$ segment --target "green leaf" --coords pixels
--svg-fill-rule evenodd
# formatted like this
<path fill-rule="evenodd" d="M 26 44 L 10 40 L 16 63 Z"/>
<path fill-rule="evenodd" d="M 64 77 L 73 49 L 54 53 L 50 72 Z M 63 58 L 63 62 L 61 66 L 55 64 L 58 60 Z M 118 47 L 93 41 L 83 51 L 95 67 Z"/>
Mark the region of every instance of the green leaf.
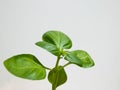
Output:
<path fill-rule="evenodd" d="M 59 55 L 59 49 L 54 45 L 50 43 L 43 41 L 39 41 L 41 42 L 37 42 L 36 45 L 43 48 L 47 50 L 53 54 L 57 56 Z"/>
<path fill-rule="evenodd" d="M 61 66 L 57 66 L 59 67 L 54 68 L 49 72 L 48 79 L 49 81 L 52 85 L 52 90 L 54 90 L 59 86 L 63 84 L 67 81 L 67 76 L 65 71 L 63 67 Z"/>
<path fill-rule="evenodd" d="M 65 57 L 65 59 L 71 62 L 72 63 L 84 68 L 88 68 L 94 66 L 94 62 L 90 56 L 86 51 L 80 50 L 74 50 L 76 51 L 66 52 Z"/>
<path fill-rule="evenodd" d="M 21 55 L 17 55 L 10 58 L 4 61 L 4 64 L 7 70 L 14 75 L 18 77 L 19 77 L 32 80 L 40 80 L 45 78 L 46 74 L 46 73 L 45 69 L 44 69 L 42 64 L 40 63 L 36 57 L 30 54 L 19 54 Z"/>
<path fill-rule="evenodd" d="M 68 49 L 72 47 L 72 43 L 69 37 L 65 34 L 59 31 L 49 31 L 45 33 L 42 38 L 44 39 L 42 40 L 55 45 L 60 49 L 63 48 L 65 49 Z"/>
<path fill-rule="evenodd" d="M 63 52 L 63 49 L 70 49 L 72 46 L 72 42 L 69 37 L 65 34 L 59 31 L 49 31 L 45 33 L 44 33 L 42 37 L 43 41 L 42 43 L 41 41 L 36 43 L 36 45 L 41 47 L 47 50 L 53 54 L 57 56 Z"/>

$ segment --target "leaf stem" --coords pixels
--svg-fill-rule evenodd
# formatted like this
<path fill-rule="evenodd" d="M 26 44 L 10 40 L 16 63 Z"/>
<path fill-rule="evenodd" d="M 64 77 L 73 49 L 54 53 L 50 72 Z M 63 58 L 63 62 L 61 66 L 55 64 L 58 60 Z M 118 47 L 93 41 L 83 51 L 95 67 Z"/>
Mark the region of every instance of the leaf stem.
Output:
<path fill-rule="evenodd" d="M 44 68 L 48 70 L 52 70 L 52 69 L 44 66 Z"/>
<path fill-rule="evenodd" d="M 58 65 L 61 57 L 59 56 L 58 55 L 57 60 L 55 67 L 55 69 Z"/>
<path fill-rule="evenodd" d="M 71 62 L 69 62 L 64 65 L 62 66 L 65 67 L 71 64 Z"/>
<path fill-rule="evenodd" d="M 45 69 L 49 70 L 53 70 L 52 69 L 43 65 L 42 65 Z"/>
<path fill-rule="evenodd" d="M 52 90 L 56 90 L 56 89 L 52 83 Z"/>

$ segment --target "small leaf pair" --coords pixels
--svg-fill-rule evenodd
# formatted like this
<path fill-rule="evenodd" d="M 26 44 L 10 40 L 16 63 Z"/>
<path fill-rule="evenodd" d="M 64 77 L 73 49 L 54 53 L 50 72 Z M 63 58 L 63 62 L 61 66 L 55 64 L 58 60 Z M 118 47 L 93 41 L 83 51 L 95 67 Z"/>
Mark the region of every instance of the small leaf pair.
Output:
<path fill-rule="evenodd" d="M 18 77 L 19 77 L 32 80 L 40 80 L 45 78 L 46 76 L 46 69 L 50 70 L 48 76 L 48 80 L 52 85 L 52 90 L 56 90 L 57 87 L 63 84 L 67 81 L 67 76 L 66 72 L 64 68 L 68 65 L 70 64 L 74 64 L 81 67 L 85 68 L 89 68 L 93 66 L 94 66 L 94 62 L 90 56 L 86 51 L 82 50 L 67 51 L 72 47 L 72 42 L 69 37 L 65 34 L 59 31 L 56 31 L 52 30 L 54 31 L 49 31 L 43 34 L 42 39 L 42 41 L 37 42 L 36 45 L 44 49 L 45 49 L 57 57 L 56 63 L 54 67 L 51 69 L 48 67 L 47 67 L 40 63 L 40 62 L 34 55 L 30 54 L 24 54 L 16 55 L 12 57 L 11 57 L 4 61 L 4 64 L 8 71 L 14 75 Z M 67 61 L 69 61 L 64 65 L 59 65 L 59 62 L 61 58 L 63 58 Z"/>
<path fill-rule="evenodd" d="M 36 45 L 41 47 L 45 49 L 55 55 L 58 56 L 63 52 L 63 49 L 68 49 L 72 47 L 72 43 L 69 37 L 63 33 L 59 31 L 49 31 L 45 33 L 42 37 L 42 40 L 44 41 L 37 42 Z"/>

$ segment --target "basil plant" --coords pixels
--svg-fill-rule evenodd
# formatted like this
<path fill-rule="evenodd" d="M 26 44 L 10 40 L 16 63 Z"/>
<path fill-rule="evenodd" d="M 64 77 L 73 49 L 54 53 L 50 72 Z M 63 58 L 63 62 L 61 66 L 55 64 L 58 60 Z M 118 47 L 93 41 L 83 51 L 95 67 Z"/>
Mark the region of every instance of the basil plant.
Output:
<path fill-rule="evenodd" d="M 42 35 L 42 40 L 34 44 L 38 45 L 37 46 L 42 48 L 46 50 L 52 54 L 56 56 L 57 59 L 56 62 L 55 66 L 52 68 L 47 67 L 42 64 L 39 60 L 39 59 L 34 56 L 35 55 L 29 54 L 21 54 L 13 56 L 4 61 L 4 65 L 9 72 L 14 75 L 21 78 L 32 80 L 40 80 L 45 79 L 46 75 L 46 70 L 49 70 L 48 76 L 48 80 L 52 85 L 52 90 L 56 90 L 57 87 L 63 84 L 67 81 L 67 76 L 66 72 L 64 68 L 69 65 L 72 64 L 74 64 L 80 67 L 85 68 L 89 68 L 95 65 L 93 60 L 87 52 L 83 50 L 75 50 L 71 51 L 69 50 L 72 46 L 72 42 L 70 38 L 67 35 L 60 31 L 50 30 L 52 31 L 48 31 Z M 66 64 L 64 65 L 59 65 L 59 61 L 62 59 L 62 60 L 66 60 Z"/>

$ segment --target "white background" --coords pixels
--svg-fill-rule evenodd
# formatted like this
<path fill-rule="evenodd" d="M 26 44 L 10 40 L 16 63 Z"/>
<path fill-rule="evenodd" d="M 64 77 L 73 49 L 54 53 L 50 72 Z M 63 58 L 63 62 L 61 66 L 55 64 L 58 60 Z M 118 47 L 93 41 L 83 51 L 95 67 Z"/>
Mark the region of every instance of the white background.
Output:
<path fill-rule="evenodd" d="M 72 39 L 73 43 L 72 49 L 82 49 L 87 51 L 91 55 L 95 62 L 96 66 L 88 69 L 84 69 L 74 65 L 69 66 L 65 68 L 66 72 L 67 72 L 68 78 L 67 82 L 63 85 L 57 88 L 57 90 L 120 90 L 120 35 L 120 0 L 0 0 L 0 90 L 51 90 L 51 84 L 46 79 L 41 81 L 32 81 L 19 78 L 15 77 L 6 70 L 3 65 L 3 61 L 9 57 L 18 54 L 25 53 L 29 53 L 33 54 L 40 59 L 41 62 L 51 67 L 54 65 L 56 57 L 41 48 L 37 47 L 34 43 L 41 40 L 42 34 L 49 30 L 59 30 L 65 33 Z"/>

